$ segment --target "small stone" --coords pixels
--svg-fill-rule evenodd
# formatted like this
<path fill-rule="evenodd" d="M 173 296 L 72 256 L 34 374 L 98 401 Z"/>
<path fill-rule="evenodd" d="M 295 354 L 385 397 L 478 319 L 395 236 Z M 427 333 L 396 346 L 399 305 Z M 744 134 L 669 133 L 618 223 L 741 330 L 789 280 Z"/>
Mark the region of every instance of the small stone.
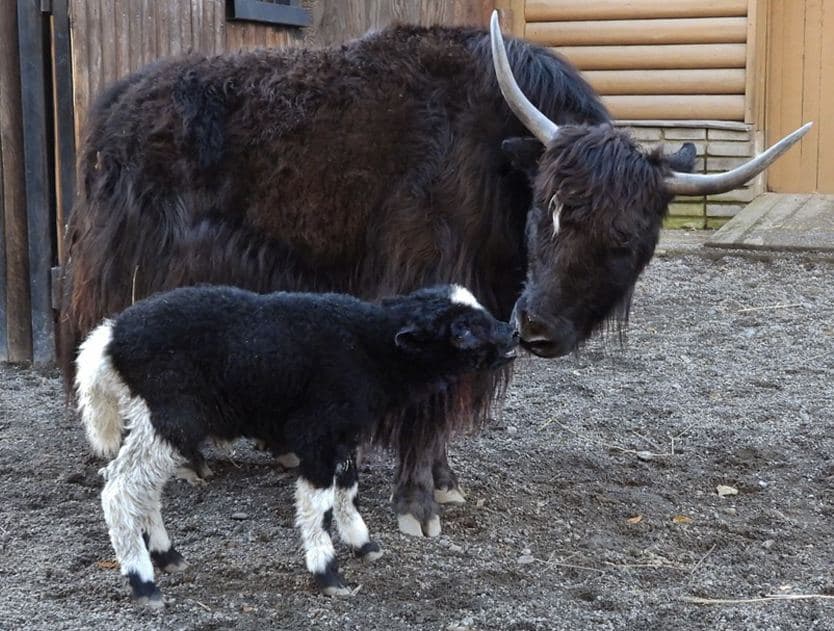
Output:
<path fill-rule="evenodd" d="M 536 560 L 531 555 L 527 554 L 521 556 L 517 559 L 517 563 L 523 565 L 530 564 L 534 562 Z"/>
<path fill-rule="evenodd" d="M 516 434 L 518 430 L 517 427 L 513 426 L 507 426 L 506 430 L 508 434 Z"/>
<path fill-rule="evenodd" d="M 461 546 L 454 544 L 450 544 L 448 547 L 449 551 L 453 553 L 459 553 L 463 552 L 463 548 Z"/>
<path fill-rule="evenodd" d="M 734 487 L 726 485 L 718 485 L 716 488 L 717 492 L 720 497 L 733 496 L 738 494 L 738 490 Z"/>
<path fill-rule="evenodd" d="M 762 546 L 766 549 L 770 550 L 775 543 L 775 541 L 771 539 L 768 539 L 762 543 Z"/>
<path fill-rule="evenodd" d="M 245 520 L 249 518 L 248 514 L 244 512 L 234 512 L 236 513 L 232 513 L 231 518 L 235 520 Z"/>
<path fill-rule="evenodd" d="M 652 452 L 648 451 L 640 451 L 636 454 L 638 459 L 645 461 L 650 461 L 654 459 L 654 455 Z"/>

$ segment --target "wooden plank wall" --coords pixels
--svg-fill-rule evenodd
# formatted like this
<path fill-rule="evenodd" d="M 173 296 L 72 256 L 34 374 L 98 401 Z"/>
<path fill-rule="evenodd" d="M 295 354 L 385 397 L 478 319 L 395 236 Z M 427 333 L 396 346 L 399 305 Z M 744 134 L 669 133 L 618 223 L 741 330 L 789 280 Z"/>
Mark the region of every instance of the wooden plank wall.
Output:
<path fill-rule="evenodd" d="M 834 2 L 827 0 L 770 0 L 767 15 L 767 42 L 765 118 L 766 140 L 771 143 L 808 121 L 814 121 L 815 125 L 807 136 L 801 141 L 799 149 L 792 149 L 769 169 L 768 189 L 779 192 L 809 192 L 834 193 Z"/>
<path fill-rule="evenodd" d="M 30 359 L 32 352 L 29 291 L 28 244 L 26 219 L 21 102 L 16 3 L 8 1 L 0 9 L 0 361 L 22 361 Z"/>
<path fill-rule="evenodd" d="M 396 21 L 430 24 L 486 24 L 495 0 L 306 0 L 303 5 L 312 11 L 313 23 L 308 29 L 284 28 L 253 23 L 227 21 L 224 0 L 70 0 L 72 39 L 76 133 L 80 133 L 90 101 L 107 84 L 157 58 L 193 51 L 211 53 L 263 47 L 278 47 L 292 45 L 318 46 L 341 42 Z"/>
<path fill-rule="evenodd" d="M 742 121 L 745 116 L 747 14 L 748 0 L 547 0 L 527 0 L 524 4 L 524 31 L 520 35 L 539 44 L 550 46 L 573 61 L 604 99 L 616 119 L 708 119 Z"/>

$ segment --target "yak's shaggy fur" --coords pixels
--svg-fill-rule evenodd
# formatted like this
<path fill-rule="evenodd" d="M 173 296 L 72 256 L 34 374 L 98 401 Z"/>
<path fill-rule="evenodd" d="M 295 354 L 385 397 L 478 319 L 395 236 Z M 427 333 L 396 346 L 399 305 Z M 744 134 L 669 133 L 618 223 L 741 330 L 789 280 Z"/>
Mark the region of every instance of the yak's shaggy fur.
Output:
<path fill-rule="evenodd" d="M 422 402 L 435 391 L 442 391 L 462 375 L 503 366 L 512 359 L 517 338 L 512 327 L 493 318 L 465 288 L 449 286 L 422 290 L 375 305 L 345 295 L 279 293 L 262 295 L 227 287 L 182 288 L 151 297 L 98 326 L 82 344 L 77 363 L 76 385 L 81 417 L 95 452 L 115 459 L 106 467 L 102 506 L 122 573 L 128 577 L 136 597 L 161 606 L 152 564 L 181 567 L 185 561 L 173 547 L 161 520 L 162 486 L 183 464 L 200 459 L 198 448 L 208 438 L 228 440 L 249 436 L 270 446 L 287 445 L 301 458 L 296 497 L 296 512 L 309 570 L 325 593 L 348 592 L 339 574 L 328 527 L 331 514 L 343 540 L 362 556 L 375 557 L 380 553 L 358 511 L 355 449 L 387 418 L 402 423 L 402 408 Z M 130 431 L 122 446 L 123 429 Z"/>
<path fill-rule="evenodd" d="M 198 283 L 230 284 L 261 292 L 275 290 L 342 291 L 371 300 L 444 281 L 465 284 L 496 316 L 507 319 L 522 288 L 527 265 L 524 226 L 532 195 L 529 178 L 513 139 L 528 134 L 507 107 L 497 86 L 487 33 L 480 29 L 398 26 L 325 50 L 268 50 L 212 57 L 194 56 L 155 63 L 111 86 L 90 111 L 80 152 L 78 197 L 68 223 L 64 308 L 61 315 L 62 359 L 68 383 L 78 343 L 98 322 L 157 290 Z M 425 526 L 437 512 L 431 492 L 457 491 L 457 481 L 445 458 L 448 434 L 484 420 L 508 373 L 499 371 L 461 381 L 409 411 L 414 422 L 381 428 L 377 439 L 398 449 L 401 459 L 394 505 L 400 514 L 410 514 Z M 595 94 L 570 65 L 545 50 L 520 41 L 508 41 L 509 56 L 520 85 L 545 114 L 558 123 L 605 123 L 609 117 Z"/>

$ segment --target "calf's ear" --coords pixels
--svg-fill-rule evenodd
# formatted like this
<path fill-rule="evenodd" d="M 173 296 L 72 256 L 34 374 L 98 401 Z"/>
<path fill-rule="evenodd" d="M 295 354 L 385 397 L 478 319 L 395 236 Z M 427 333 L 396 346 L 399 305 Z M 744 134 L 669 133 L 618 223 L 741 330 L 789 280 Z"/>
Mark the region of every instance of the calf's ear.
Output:
<path fill-rule="evenodd" d="M 402 350 L 411 351 L 419 350 L 423 345 L 425 335 L 417 326 L 409 325 L 400 329 L 395 335 L 395 345 Z"/>

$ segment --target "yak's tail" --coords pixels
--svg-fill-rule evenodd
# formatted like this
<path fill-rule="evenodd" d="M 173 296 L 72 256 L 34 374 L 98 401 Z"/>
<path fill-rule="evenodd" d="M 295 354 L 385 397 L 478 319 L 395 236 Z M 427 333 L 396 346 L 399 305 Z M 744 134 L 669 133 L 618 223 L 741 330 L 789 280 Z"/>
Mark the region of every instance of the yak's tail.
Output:
<path fill-rule="evenodd" d="M 81 345 L 76 363 L 75 386 L 79 410 L 86 434 L 94 452 L 101 456 L 112 457 L 116 455 L 121 445 L 124 426 L 120 403 L 129 392 L 113 366 L 108 350 L 112 337 L 113 321 L 106 320 L 95 328 Z"/>

